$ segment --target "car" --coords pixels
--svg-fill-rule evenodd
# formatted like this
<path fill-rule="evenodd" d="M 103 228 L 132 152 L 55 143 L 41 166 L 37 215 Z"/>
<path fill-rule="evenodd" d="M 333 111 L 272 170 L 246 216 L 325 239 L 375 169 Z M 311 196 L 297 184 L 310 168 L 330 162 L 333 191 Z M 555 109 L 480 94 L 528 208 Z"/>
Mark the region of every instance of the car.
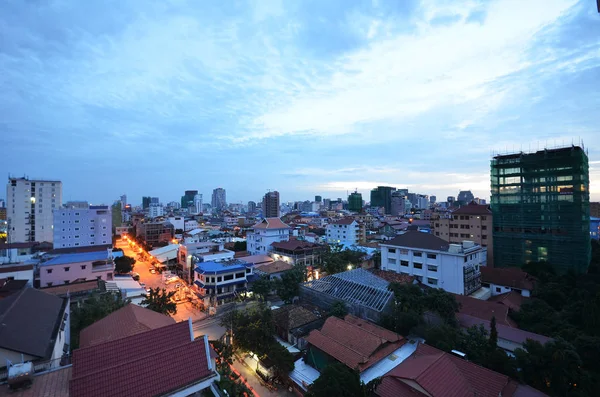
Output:
<path fill-rule="evenodd" d="M 136 281 L 139 281 L 140 277 L 139 273 L 135 272 L 132 272 L 131 274 L 132 278 Z"/>
<path fill-rule="evenodd" d="M 152 268 L 148 271 L 152 274 L 156 274 L 156 270 L 153 268 Z"/>

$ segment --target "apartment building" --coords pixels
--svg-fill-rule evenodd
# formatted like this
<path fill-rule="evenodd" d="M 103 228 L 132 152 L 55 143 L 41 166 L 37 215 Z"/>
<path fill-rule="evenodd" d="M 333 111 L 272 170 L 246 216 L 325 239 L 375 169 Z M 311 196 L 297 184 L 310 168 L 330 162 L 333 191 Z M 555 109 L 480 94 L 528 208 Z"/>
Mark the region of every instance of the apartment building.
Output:
<path fill-rule="evenodd" d="M 89 206 L 86 208 L 65 208 L 55 209 L 53 213 L 53 248 L 78 247 L 112 244 L 112 216 L 110 207 L 106 206 Z"/>
<path fill-rule="evenodd" d="M 109 281 L 113 280 L 114 274 L 114 257 L 122 256 L 122 252 L 114 252 L 110 249 L 90 252 L 66 254 L 62 254 L 39 264 L 39 276 L 41 288 L 67 284 L 78 282 L 98 280 Z"/>
<path fill-rule="evenodd" d="M 194 285 L 199 295 L 203 297 L 205 306 L 216 306 L 233 301 L 239 293 L 247 291 L 248 284 L 254 276 L 253 269 L 253 265 L 236 259 L 216 262 L 212 261 L 199 263 L 195 269 Z"/>
<path fill-rule="evenodd" d="M 481 288 L 481 277 L 480 266 L 486 266 L 487 249 L 471 241 L 464 241 L 459 244 L 452 243 L 430 234 L 416 231 L 408 231 L 381 245 L 381 269 L 394 271 L 403 274 L 413 276 L 425 285 L 435 288 L 441 288 L 449 292 L 461 295 L 468 295 Z"/>
<path fill-rule="evenodd" d="M 330 222 L 326 227 L 326 234 L 327 242 L 330 244 L 358 245 L 366 242 L 366 231 L 363 223 L 359 222 L 353 218 L 344 218 L 339 220 Z"/>
<path fill-rule="evenodd" d="M 488 266 L 493 266 L 493 215 L 489 205 L 479 205 L 473 201 L 468 204 L 459 208 L 448 215 L 431 221 L 431 226 L 434 230 L 434 235 L 452 243 L 460 243 L 465 240 L 473 241 L 477 244 L 487 248 L 487 262 Z"/>
<path fill-rule="evenodd" d="M 174 228 L 172 224 L 168 222 L 150 222 L 146 223 L 141 223 L 137 225 L 137 236 L 142 237 L 146 242 L 148 244 L 153 247 L 158 245 L 162 243 L 169 243 L 173 239 L 174 235 Z"/>
<path fill-rule="evenodd" d="M 260 222 L 253 226 L 252 232 L 247 233 L 247 251 L 252 255 L 265 255 L 272 250 L 271 244 L 276 242 L 289 241 L 290 226 L 282 222 L 280 218 L 274 218 L 265 218 Z"/>
<path fill-rule="evenodd" d="M 9 234 L 11 242 L 53 242 L 53 210 L 59 208 L 62 203 L 62 182 L 55 180 L 31 180 L 27 178 L 9 178 L 6 191 L 7 203 L 7 217 L 10 221 L 10 227 Z"/>
<path fill-rule="evenodd" d="M 269 192 L 264 195 L 262 203 L 262 214 L 264 218 L 269 218 L 280 217 L 280 199 L 279 192 L 273 191 L 274 192 Z"/>

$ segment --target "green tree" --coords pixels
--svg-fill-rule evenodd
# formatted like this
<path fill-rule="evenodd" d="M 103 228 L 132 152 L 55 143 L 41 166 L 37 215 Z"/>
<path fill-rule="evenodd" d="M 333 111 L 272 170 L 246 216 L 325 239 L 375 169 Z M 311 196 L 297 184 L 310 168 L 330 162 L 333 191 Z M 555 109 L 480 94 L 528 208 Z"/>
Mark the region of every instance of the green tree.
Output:
<path fill-rule="evenodd" d="M 274 281 L 274 285 L 278 296 L 286 303 L 291 303 L 295 297 L 299 295 L 300 289 L 300 285 L 305 279 L 305 271 L 299 266 L 286 273 L 282 274 L 281 278 Z"/>
<path fill-rule="evenodd" d="M 335 363 L 325 367 L 315 382 L 308 388 L 307 397 L 361 397 L 365 396 L 365 389 L 361 383 L 359 375 L 357 371 L 353 371 L 343 364 L 339 363 Z"/>
<path fill-rule="evenodd" d="M 467 355 L 468 359 L 477 363 L 481 363 L 489 351 L 489 345 L 488 334 L 483 325 L 475 325 L 468 328 L 463 332 L 460 335 L 458 346 L 459 350 Z"/>
<path fill-rule="evenodd" d="M 271 310 L 262 304 L 259 308 L 243 312 L 233 310 L 222 317 L 220 324 L 224 327 L 230 329 L 233 335 L 233 342 L 236 347 L 245 351 L 251 351 L 255 353 L 259 356 L 267 355 L 274 340 L 275 330 Z"/>
<path fill-rule="evenodd" d="M 457 326 L 456 314 L 459 310 L 460 306 L 453 295 L 441 289 L 429 289 L 425 295 L 425 301 L 424 299 L 425 306 L 429 311 L 436 312 L 443 319 L 446 324 L 453 326 Z"/>
<path fill-rule="evenodd" d="M 488 343 L 489 345 L 489 351 L 493 351 L 497 349 L 498 347 L 498 335 L 495 316 L 492 316 L 492 318 L 490 324 L 490 331 Z"/>
<path fill-rule="evenodd" d="M 273 288 L 273 284 L 267 276 L 262 276 L 253 282 L 251 289 L 253 293 L 257 295 L 260 299 L 264 301 Z"/>
<path fill-rule="evenodd" d="M 151 289 L 145 299 L 140 303 L 146 306 L 150 310 L 167 315 L 172 315 L 176 314 L 177 310 L 177 305 L 172 299 L 176 292 L 176 291 L 167 292 L 165 288 L 161 289 L 158 287 L 154 289 Z"/>
<path fill-rule="evenodd" d="M 294 356 L 283 346 L 279 342 L 274 341 L 268 349 L 268 353 L 267 355 L 273 362 L 276 373 L 287 376 L 294 368 Z"/>
<path fill-rule="evenodd" d="M 338 317 L 339 318 L 344 318 L 348 313 L 348 309 L 345 303 L 346 302 L 341 301 L 337 300 L 339 301 L 334 302 L 330 308 L 329 313 L 329 315 Z"/>
<path fill-rule="evenodd" d="M 121 256 L 114 259 L 115 268 L 115 272 L 118 273 L 123 274 L 131 272 L 136 261 L 134 258 L 127 256 Z"/>
<path fill-rule="evenodd" d="M 247 242 L 245 241 L 236 241 L 233 246 L 233 251 L 237 252 L 246 251 L 247 249 Z"/>
<path fill-rule="evenodd" d="M 376 269 L 380 269 L 381 267 L 381 251 L 377 250 L 372 256 L 372 258 L 375 270 Z"/>
<path fill-rule="evenodd" d="M 128 304 L 131 301 L 123 299 L 120 292 L 116 293 L 109 293 L 97 294 L 90 296 L 87 300 L 80 302 L 71 309 L 71 348 L 75 349 L 79 347 L 79 335 L 81 330 Z"/>

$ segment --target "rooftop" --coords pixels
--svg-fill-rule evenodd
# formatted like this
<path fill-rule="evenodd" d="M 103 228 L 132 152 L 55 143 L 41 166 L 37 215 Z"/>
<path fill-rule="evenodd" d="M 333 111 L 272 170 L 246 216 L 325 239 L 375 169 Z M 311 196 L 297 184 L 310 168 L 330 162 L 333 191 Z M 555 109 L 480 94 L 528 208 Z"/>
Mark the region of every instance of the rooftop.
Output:
<path fill-rule="evenodd" d="M 247 256 L 236 258 L 242 261 L 247 263 L 256 265 L 273 262 L 273 260 L 270 256 L 266 255 L 251 255 Z"/>
<path fill-rule="evenodd" d="M 307 339 L 310 345 L 314 346 L 352 369 L 357 369 L 362 372 L 402 346 L 406 341 L 402 336 L 369 322 L 347 314 L 343 320 L 333 316 L 327 319 L 321 330 L 312 330 Z"/>
<path fill-rule="evenodd" d="M 0 347 L 17 352 L 41 358 L 49 358 L 63 318 L 63 314 L 66 306 L 66 300 L 33 288 L 25 288 L 14 294 L 0 300 Z"/>
<path fill-rule="evenodd" d="M 304 249 L 325 248 L 321 245 L 301 240 L 288 240 L 290 241 L 275 242 L 271 244 L 272 247 L 278 249 L 290 250 L 292 251 L 300 249 Z"/>
<path fill-rule="evenodd" d="M 124 307 L 110 314 L 104 318 L 83 329 L 80 334 L 80 347 L 86 347 L 126 337 L 154 329 L 174 324 L 175 320 L 168 316 L 134 304 L 129 304 Z"/>
<path fill-rule="evenodd" d="M 497 268 L 486 266 L 481 266 L 480 269 L 482 282 L 504 286 L 507 286 L 519 289 L 532 291 L 534 287 L 535 278 L 519 268 Z"/>
<path fill-rule="evenodd" d="M 214 373 L 210 368 L 208 343 L 206 337 L 194 341 L 190 322 L 181 322 L 111 341 L 75 350 L 73 354 L 73 375 L 70 385 L 70 397 L 95 397 L 127 395 L 132 397 L 161 396 L 193 385 L 210 378 Z M 151 367 L 152 363 L 160 363 L 160 377 Z"/>
<path fill-rule="evenodd" d="M 14 263 L 12 264 L 4 264 L 0 265 L 0 274 L 4 273 L 15 272 L 31 270 L 33 270 L 33 265 L 29 264 L 19 263 Z"/>
<path fill-rule="evenodd" d="M 109 259 L 107 250 L 98 251 L 81 253 L 66 254 L 62 254 L 51 259 L 45 262 L 40 263 L 40 266 L 47 266 L 68 264 L 73 263 L 77 263 L 98 261 L 107 260 Z M 118 257 L 123 256 L 123 253 L 120 251 L 116 251 L 112 253 L 112 257 Z"/>
<path fill-rule="evenodd" d="M 462 295 L 453 294 L 460 305 L 459 314 L 469 315 L 481 319 L 491 321 L 492 316 L 496 318 L 497 324 L 501 324 L 516 328 L 516 324 L 508 315 L 509 308 L 506 306 L 497 302 L 481 300 Z"/>
<path fill-rule="evenodd" d="M 230 272 L 238 270 L 244 270 L 251 265 L 238 259 L 231 259 L 231 260 L 215 262 L 215 261 L 201 262 L 197 264 L 195 271 L 201 274 L 214 273 L 214 274 L 221 273 Z"/>
<path fill-rule="evenodd" d="M 57 296 L 65 296 L 68 294 L 76 294 L 86 292 L 91 292 L 100 289 L 98 280 L 92 280 L 78 283 L 74 283 L 66 284 L 50 287 L 43 288 L 42 291 Z"/>
<path fill-rule="evenodd" d="M 523 344 L 528 338 L 544 344 L 551 340 L 551 338 L 502 324 L 497 324 L 496 326 L 499 338 L 504 339 L 519 344 Z M 489 333 L 491 329 L 491 321 L 481 319 L 468 315 L 459 313 L 458 317 L 460 325 L 465 328 L 468 328 L 475 325 L 483 325 L 484 327 Z"/>
<path fill-rule="evenodd" d="M 273 261 L 275 262 L 260 265 L 256 266 L 255 271 L 258 273 L 272 274 L 289 271 L 295 267 L 293 265 L 283 261 Z"/>
<path fill-rule="evenodd" d="M 288 304 L 272 311 L 275 324 L 281 328 L 289 331 L 307 324 L 322 318 L 322 316 L 318 310 L 311 310 L 299 304 Z"/>
<path fill-rule="evenodd" d="M 413 276 L 408 275 L 389 270 L 370 269 L 368 270 L 376 276 L 381 278 L 389 282 L 395 282 L 403 284 L 412 284 L 415 279 Z"/>
<path fill-rule="evenodd" d="M 425 396 L 438 397 L 463 397 L 470 396 L 487 397 L 512 396 L 518 385 L 508 377 L 427 345 L 419 344 L 415 352 L 383 377 L 382 382 L 375 393 L 381 397 Z M 408 385 L 413 385 L 421 389 L 421 391 Z"/>
<path fill-rule="evenodd" d="M 493 215 L 489 205 L 480 205 L 473 201 L 472 200 L 469 204 L 462 206 L 456 210 L 451 213 L 454 215 Z"/>
<path fill-rule="evenodd" d="M 266 218 L 261 221 L 253 226 L 254 229 L 288 229 L 291 227 L 286 224 L 282 222 L 280 218 L 274 217 L 272 218 Z"/>
<path fill-rule="evenodd" d="M 40 374 L 35 376 L 32 385 L 28 388 L 23 388 L 16 390 L 9 389 L 8 384 L 0 385 L 0 397 L 54 397 L 69 397 L 69 381 L 71 378 L 72 370 L 72 366 L 68 366 Z"/>
<path fill-rule="evenodd" d="M 307 288 L 330 296 L 348 303 L 358 304 L 377 311 L 381 313 L 394 294 L 388 290 L 389 282 L 372 274 L 368 271 L 360 268 L 344 272 L 335 274 L 307 282 L 302 285 L 302 288 Z"/>
<path fill-rule="evenodd" d="M 381 244 L 384 245 L 388 245 L 400 247 L 404 247 L 440 251 L 447 251 L 449 246 L 448 242 L 431 234 L 417 231 L 410 231 L 397 236 L 391 240 Z"/>
<path fill-rule="evenodd" d="M 106 252 L 107 249 L 112 248 L 112 244 L 108 244 L 104 245 L 99 245 L 79 247 L 72 247 L 58 248 L 49 250 L 46 254 L 52 256 L 62 254 L 82 253 L 89 252 L 102 251 Z"/>
<path fill-rule="evenodd" d="M 329 222 L 329 224 L 336 225 L 350 225 L 354 222 L 357 221 L 353 218 L 347 217 L 349 218 L 344 218 L 337 220 L 333 220 Z"/>
<path fill-rule="evenodd" d="M 524 297 L 519 293 L 514 291 L 510 291 L 510 292 L 494 296 L 491 297 L 488 301 L 496 302 L 502 304 L 515 311 L 519 311 L 522 305 L 528 298 Z"/>

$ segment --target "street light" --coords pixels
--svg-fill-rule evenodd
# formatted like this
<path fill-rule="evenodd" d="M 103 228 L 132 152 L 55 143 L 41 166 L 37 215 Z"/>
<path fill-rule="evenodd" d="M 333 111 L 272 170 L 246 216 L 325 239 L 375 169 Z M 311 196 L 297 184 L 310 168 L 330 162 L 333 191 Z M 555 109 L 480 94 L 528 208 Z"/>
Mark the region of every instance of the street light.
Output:
<path fill-rule="evenodd" d="M 352 265 L 349 264 L 347 267 L 348 270 L 352 270 Z"/>

